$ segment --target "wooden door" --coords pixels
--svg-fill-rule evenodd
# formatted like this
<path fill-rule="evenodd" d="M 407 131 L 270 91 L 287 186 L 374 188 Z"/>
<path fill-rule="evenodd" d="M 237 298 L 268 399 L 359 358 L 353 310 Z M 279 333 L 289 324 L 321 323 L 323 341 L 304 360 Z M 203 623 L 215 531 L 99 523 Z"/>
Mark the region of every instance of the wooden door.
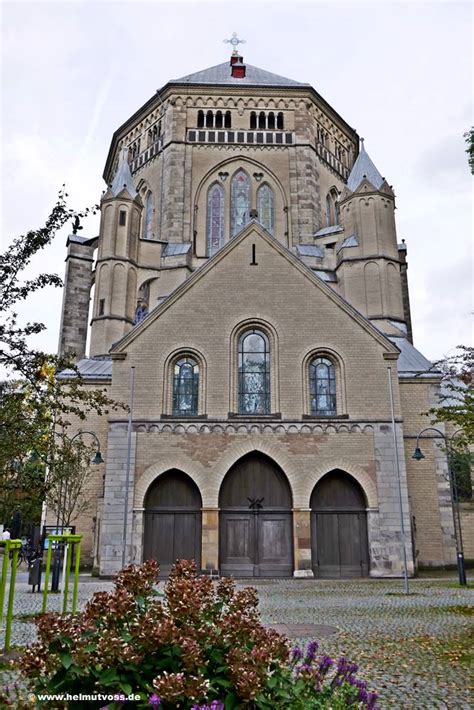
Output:
<path fill-rule="evenodd" d="M 291 576 L 293 570 L 291 492 L 286 477 L 281 469 L 268 457 L 255 452 L 244 457 L 229 470 L 222 484 L 219 498 L 220 508 L 220 571 L 225 575 L 260 577 L 284 577 Z"/>
<path fill-rule="evenodd" d="M 158 478 L 149 489 L 145 500 L 144 559 L 156 559 L 160 564 L 160 575 L 167 576 L 174 562 L 178 559 L 195 559 L 198 571 L 201 564 L 201 497 L 196 485 L 187 475 L 179 471 L 169 471 Z"/>
<path fill-rule="evenodd" d="M 352 477 L 341 471 L 335 471 L 328 474 L 316 485 L 311 498 L 312 515 L 311 520 L 312 567 L 315 575 L 322 578 L 353 577 L 367 576 L 369 571 L 369 561 L 365 496 L 361 488 Z"/>

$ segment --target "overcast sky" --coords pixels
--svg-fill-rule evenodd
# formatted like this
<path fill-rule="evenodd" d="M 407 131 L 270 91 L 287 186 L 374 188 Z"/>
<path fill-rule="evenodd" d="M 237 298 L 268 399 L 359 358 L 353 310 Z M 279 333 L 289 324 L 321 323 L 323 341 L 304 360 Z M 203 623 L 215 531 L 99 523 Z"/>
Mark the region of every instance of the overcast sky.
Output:
<path fill-rule="evenodd" d="M 78 209 L 97 202 L 105 186 L 101 177 L 112 133 L 167 81 L 228 60 L 229 46 L 222 42 L 235 31 L 247 42 L 243 47 L 245 62 L 311 85 L 364 137 L 367 151 L 396 192 L 398 238 L 407 240 L 409 281 L 415 345 L 431 360 L 448 353 L 459 343 L 471 343 L 472 289 L 472 196 L 463 134 L 472 124 L 472 5 L 458 2 L 237 2 L 20 2 L 2 2 L 2 190 L 1 231 L 3 247 L 14 237 L 44 223 L 62 183 L 66 182 L 72 207 Z M 57 290 L 48 290 L 28 304 L 21 315 L 46 322 L 47 331 L 35 341 L 38 347 L 56 352 L 62 294 Z M 63 273 L 67 227 L 34 263 L 34 270 Z M 98 234 L 98 217 L 84 223 L 83 237 Z"/>

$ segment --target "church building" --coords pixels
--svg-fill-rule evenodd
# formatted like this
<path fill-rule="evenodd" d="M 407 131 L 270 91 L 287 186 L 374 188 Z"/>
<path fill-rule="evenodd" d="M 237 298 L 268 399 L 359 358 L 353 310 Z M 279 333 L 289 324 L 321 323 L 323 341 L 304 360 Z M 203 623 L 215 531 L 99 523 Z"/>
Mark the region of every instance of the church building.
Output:
<path fill-rule="evenodd" d="M 106 388 L 110 396 L 131 408 L 88 418 L 87 428 L 98 434 L 106 464 L 95 468 L 87 493 L 90 509 L 74 523 L 83 536 L 86 557 L 107 577 L 128 563 L 156 557 L 165 575 L 176 558 L 194 558 L 200 570 L 239 577 L 378 577 L 402 575 L 405 550 L 410 575 L 419 566 L 455 563 L 454 530 L 445 454 L 433 440 L 423 441 L 424 460 L 412 460 L 417 433 L 430 423 L 425 413 L 435 403 L 440 377 L 413 344 L 405 243 L 397 241 L 394 190 L 370 158 L 362 138 L 313 87 L 245 63 L 234 35 L 231 60 L 168 82 L 114 132 L 105 166 L 99 237 L 69 236 L 59 352 L 74 352 L 86 386 Z"/>

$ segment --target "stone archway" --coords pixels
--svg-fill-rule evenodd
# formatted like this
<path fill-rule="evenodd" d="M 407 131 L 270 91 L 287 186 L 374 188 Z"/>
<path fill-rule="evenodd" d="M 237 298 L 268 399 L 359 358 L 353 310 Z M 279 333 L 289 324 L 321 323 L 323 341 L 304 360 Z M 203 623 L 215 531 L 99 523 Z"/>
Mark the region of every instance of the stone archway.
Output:
<path fill-rule="evenodd" d="M 144 532 L 143 559 L 156 559 L 160 564 L 160 575 L 168 575 L 176 559 L 194 559 L 198 570 L 200 570 L 201 560 L 202 499 L 198 488 L 189 476 L 177 469 L 172 469 L 159 476 L 150 486 L 145 497 L 145 519 Z"/>
<path fill-rule="evenodd" d="M 321 478 L 314 488 L 311 497 L 311 532 L 312 566 L 315 576 L 325 578 L 358 577 L 369 576 L 369 559 L 366 510 L 367 504 L 363 490 L 354 478 L 342 470 L 333 470 Z"/>
<path fill-rule="evenodd" d="M 254 451 L 242 457 L 229 470 L 222 483 L 219 495 L 220 519 L 219 546 L 220 570 L 223 575 L 233 575 L 239 577 L 291 577 L 293 572 L 292 496 L 290 486 L 284 472 L 274 461 L 264 454 Z"/>

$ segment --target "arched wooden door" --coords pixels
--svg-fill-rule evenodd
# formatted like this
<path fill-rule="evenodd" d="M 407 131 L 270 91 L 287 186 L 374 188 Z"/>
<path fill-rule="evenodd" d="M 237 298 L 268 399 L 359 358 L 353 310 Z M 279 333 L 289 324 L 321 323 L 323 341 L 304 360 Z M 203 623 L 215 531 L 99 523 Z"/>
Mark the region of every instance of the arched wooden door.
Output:
<path fill-rule="evenodd" d="M 195 559 L 198 571 L 201 564 L 201 536 L 202 502 L 199 490 L 189 476 L 178 470 L 170 470 L 159 477 L 150 487 L 145 498 L 144 559 L 156 559 L 160 564 L 160 575 L 168 575 L 174 562 L 178 559 Z"/>
<path fill-rule="evenodd" d="M 324 476 L 314 488 L 311 498 L 311 526 L 312 564 L 314 575 L 323 578 L 358 577 L 368 576 L 369 564 L 366 505 L 365 496 L 359 484 L 349 475 L 343 471 L 335 470 Z"/>
<path fill-rule="evenodd" d="M 220 574 L 244 577 L 291 577 L 293 572 L 292 495 L 286 476 L 278 465 L 265 455 L 255 452 L 241 458 L 227 473 L 222 484 L 219 497 L 220 515 Z"/>

